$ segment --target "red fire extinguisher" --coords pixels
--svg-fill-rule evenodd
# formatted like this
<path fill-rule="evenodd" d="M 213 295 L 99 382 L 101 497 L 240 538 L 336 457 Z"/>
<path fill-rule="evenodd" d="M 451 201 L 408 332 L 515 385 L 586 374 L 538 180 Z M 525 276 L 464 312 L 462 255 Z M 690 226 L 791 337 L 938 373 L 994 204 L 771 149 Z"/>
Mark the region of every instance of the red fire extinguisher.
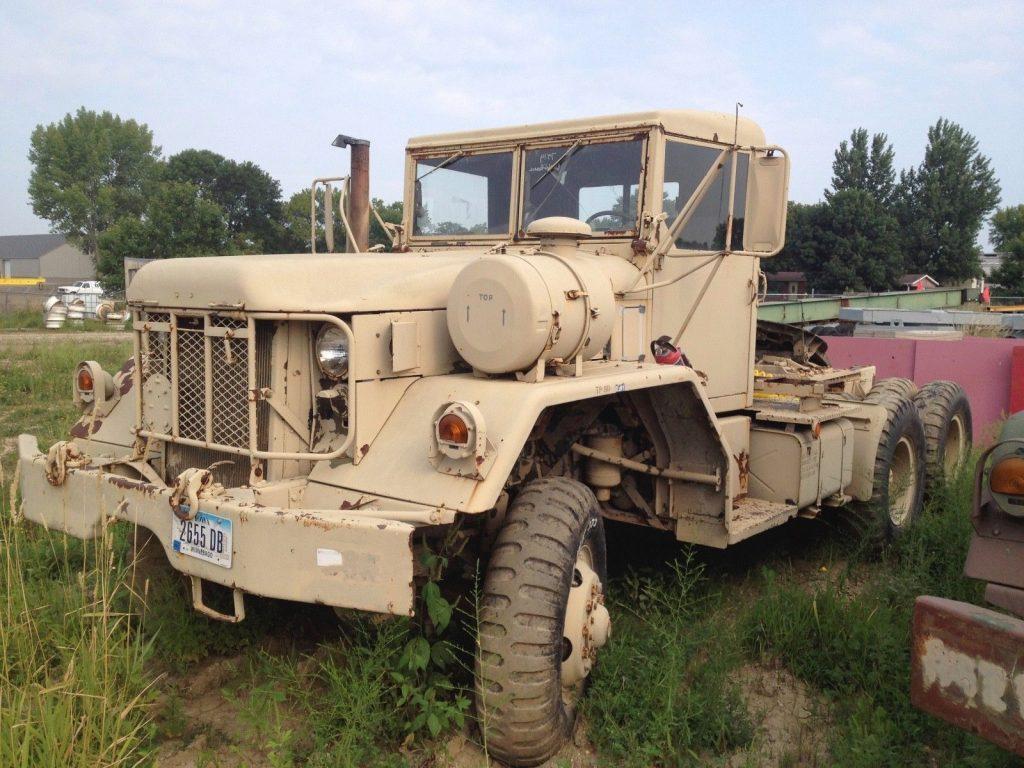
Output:
<path fill-rule="evenodd" d="M 669 336 L 665 335 L 651 342 L 651 351 L 657 363 L 663 365 L 681 365 L 689 367 L 693 367 L 686 355 L 677 347 L 672 342 Z"/>

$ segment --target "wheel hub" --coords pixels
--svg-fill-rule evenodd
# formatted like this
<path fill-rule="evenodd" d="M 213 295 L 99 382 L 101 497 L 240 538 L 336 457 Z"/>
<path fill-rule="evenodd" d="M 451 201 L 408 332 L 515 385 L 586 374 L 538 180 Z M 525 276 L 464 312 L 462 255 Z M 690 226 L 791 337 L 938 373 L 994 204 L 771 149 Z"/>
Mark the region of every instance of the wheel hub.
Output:
<path fill-rule="evenodd" d="M 562 644 L 562 658 L 561 675 L 562 685 L 566 687 L 576 686 L 588 676 L 597 657 L 598 650 L 605 645 L 611 633 L 611 625 L 609 613 L 605 605 L 603 590 L 600 580 L 590 564 L 589 552 L 585 550 L 580 553 L 575 564 L 568 598 Z"/>

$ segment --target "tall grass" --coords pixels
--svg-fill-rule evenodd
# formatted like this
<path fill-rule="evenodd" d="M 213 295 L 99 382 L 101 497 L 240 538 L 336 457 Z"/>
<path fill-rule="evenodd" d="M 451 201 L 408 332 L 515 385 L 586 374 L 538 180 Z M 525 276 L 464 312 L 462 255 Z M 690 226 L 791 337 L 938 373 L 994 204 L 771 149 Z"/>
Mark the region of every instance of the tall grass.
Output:
<path fill-rule="evenodd" d="M 613 593 L 611 609 L 616 620 L 612 643 L 604 649 L 592 675 L 591 686 L 583 705 L 590 737 L 603 756 L 622 766 L 679 765 L 703 765 L 709 753 L 726 752 L 749 743 L 753 733 L 738 686 L 730 681 L 729 674 L 742 660 L 728 621 L 712 612 L 719 603 L 715 592 L 710 592 L 701 568 L 688 553 L 664 574 L 629 575 Z"/>
<path fill-rule="evenodd" d="M 945 486 L 934 491 L 916 525 L 882 554 L 882 562 L 875 564 L 874 578 L 859 591 L 846 589 L 841 581 L 812 589 L 785 583 L 767 570 L 761 594 L 742 620 L 747 649 L 756 656 L 769 655 L 778 659 L 798 676 L 831 697 L 837 709 L 836 726 L 831 735 L 831 752 L 836 764 L 846 766 L 996 766 L 1017 764 L 1008 754 L 915 709 L 909 702 L 911 616 L 916 595 L 927 594 L 980 603 L 981 585 L 961 576 L 971 529 L 969 517 L 970 489 L 969 471 Z"/>
<path fill-rule="evenodd" d="M 41 308 L 39 309 L 21 309 L 0 313 L 0 330 L 18 330 L 41 329 L 44 327 L 44 316 Z"/>
<path fill-rule="evenodd" d="M 0 479 L 4 499 L 0 502 L 0 765 L 9 768 L 133 766 L 141 763 L 151 727 L 148 705 L 151 684 L 144 671 L 150 648 L 131 627 L 130 603 L 121 566 L 108 533 L 91 542 L 80 542 L 20 523 L 15 516 L 14 480 Z"/>

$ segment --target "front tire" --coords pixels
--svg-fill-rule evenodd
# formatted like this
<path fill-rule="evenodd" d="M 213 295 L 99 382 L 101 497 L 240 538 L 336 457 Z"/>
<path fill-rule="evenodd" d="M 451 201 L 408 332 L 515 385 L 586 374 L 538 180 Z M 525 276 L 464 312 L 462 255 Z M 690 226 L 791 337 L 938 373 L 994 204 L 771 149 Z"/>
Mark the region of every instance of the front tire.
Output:
<path fill-rule="evenodd" d="M 604 530 L 596 498 L 588 487 L 568 478 L 549 478 L 530 482 L 511 504 L 495 543 L 485 577 L 480 609 L 475 693 L 477 714 L 488 754 L 514 766 L 535 766 L 554 755 L 571 733 L 578 704 L 598 651 L 610 634 L 610 622 L 604 604 L 603 586 L 606 580 L 606 556 Z"/>

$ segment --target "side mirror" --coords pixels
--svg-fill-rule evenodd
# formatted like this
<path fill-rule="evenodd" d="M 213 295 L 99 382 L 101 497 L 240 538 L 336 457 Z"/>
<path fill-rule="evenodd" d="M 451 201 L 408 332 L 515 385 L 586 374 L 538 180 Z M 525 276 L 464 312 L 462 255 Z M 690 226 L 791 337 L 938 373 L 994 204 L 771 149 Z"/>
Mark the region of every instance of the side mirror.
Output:
<path fill-rule="evenodd" d="M 751 160 L 748 176 L 743 241 L 743 251 L 760 254 L 764 258 L 776 255 L 784 246 L 788 201 L 788 187 L 790 164 L 788 155 L 780 147 L 770 147 L 755 152 Z"/>

